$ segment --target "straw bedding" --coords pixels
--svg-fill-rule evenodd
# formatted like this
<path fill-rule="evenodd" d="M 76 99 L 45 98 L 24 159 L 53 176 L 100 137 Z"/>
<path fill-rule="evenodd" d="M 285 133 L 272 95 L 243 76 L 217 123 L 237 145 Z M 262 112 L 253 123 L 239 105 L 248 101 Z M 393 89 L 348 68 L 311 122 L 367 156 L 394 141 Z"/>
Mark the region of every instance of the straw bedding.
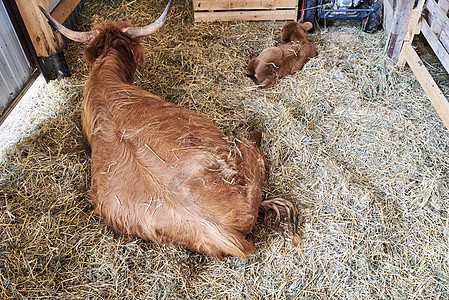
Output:
<path fill-rule="evenodd" d="M 249 128 L 258 127 L 263 133 L 263 151 L 267 159 L 269 176 L 265 197 L 282 196 L 295 202 L 301 209 L 303 218 L 300 239 L 296 238 L 284 223 L 279 229 L 258 222 L 255 231 L 257 253 L 245 261 L 234 257 L 218 260 L 184 250 L 116 234 L 95 215 L 87 196 L 90 183 L 90 159 L 82 144 L 79 113 L 83 85 L 89 73 L 81 55 L 85 45 L 70 42 L 65 53 L 74 77 L 49 84 L 66 91 L 64 104 L 55 116 L 42 123 L 34 134 L 15 145 L 0 166 L 0 298 L 148 298 L 309 299 L 445 298 L 449 293 L 449 135 L 411 71 L 399 69 L 384 56 L 385 32 L 368 35 L 352 24 L 345 23 L 318 30 L 309 37 L 317 44 L 319 55 L 306 64 L 303 70 L 282 80 L 270 90 L 255 89 L 247 76 L 245 68 L 250 56 L 278 43 L 282 22 L 192 24 L 191 0 L 176 1 L 166 25 L 157 34 L 141 40 L 147 52 L 147 65 L 136 74 L 136 84 L 172 102 L 204 114 L 225 132 L 247 133 Z M 151 22 L 163 9 L 165 1 L 100 1 L 88 0 L 79 19 L 79 30 L 89 30 L 92 24 L 106 20 L 126 20 L 139 25 Z"/>

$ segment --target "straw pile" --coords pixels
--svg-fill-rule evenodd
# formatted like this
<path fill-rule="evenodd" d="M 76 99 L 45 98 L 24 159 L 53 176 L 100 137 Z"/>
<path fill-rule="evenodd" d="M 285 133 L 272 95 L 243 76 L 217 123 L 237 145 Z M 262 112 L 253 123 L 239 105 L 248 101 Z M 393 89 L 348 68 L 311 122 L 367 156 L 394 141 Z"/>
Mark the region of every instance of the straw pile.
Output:
<path fill-rule="evenodd" d="M 256 23 L 192 24 L 191 0 L 175 1 L 166 26 L 153 36 L 142 39 L 147 55 L 147 64 L 136 76 L 136 84 L 168 100 L 204 114 L 222 129 L 245 134 L 251 126 L 263 131 L 263 150 L 268 161 L 269 175 L 266 196 L 281 195 L 294 201 L 303 210 L 302 240 L 297 244 L 288 230 L 271 228 L 260 223 L 255 227 L 257 253 L 245 261 L 234 258 L 216 260 L 191 252 L 116 234 L 92 213 L 93 209 L 86 196 L 90 185 L 89 156 L 81 145 L 80 122 L 80 101 L 88 70 L 82 58 L 83 45 L 72 43 L 67 46 L 66 55 L 74 78 L 52 82 L 67 91 L 65 103 L 56 116 L 43 123 L 35 133 L 10 149 L 7 160 L 1 164 L 0 221 L 0 298 L 131 298 L 160 299 L 167 298 L 290 299 L 294 298 L 371 299 L 445 298 L 449 293 L 449 134 L 409 69 L 399 70 L 384 55 L 385 37 L 383 31 L 369 36 L 349 23 L 317 30 L 311 37 L 320 53 L 298 73 L 283 79 L 274 88 L 263 90 L 255 89 L 244 71 L 250 56 L 278 43 L 283 23 L 261 22 Z M 80 17 L 80 30 L 89 30 L 92 24 L 105 20 L 127 20 L 139 26 L 150 22 L 162 11 L 166 1 L 91 1 L 86 1 Z"/>

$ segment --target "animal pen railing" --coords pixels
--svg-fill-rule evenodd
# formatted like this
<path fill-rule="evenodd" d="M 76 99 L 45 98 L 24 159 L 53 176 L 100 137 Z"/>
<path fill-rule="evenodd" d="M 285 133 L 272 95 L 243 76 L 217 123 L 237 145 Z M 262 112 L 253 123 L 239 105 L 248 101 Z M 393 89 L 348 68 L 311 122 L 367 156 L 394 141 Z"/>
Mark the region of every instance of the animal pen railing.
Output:
<path fill-rule="evenodd" d="M 449 129 L 449 103 L 412 46 L 414 35 L 422 33 L 445 69 L 449 74 L 449 20 L 448 16 L 449 0 L 419 0 L 416 6 L 414 7 L 415 0 L 384 0 L 384 26 L 388 36 L 388 40 L 386 48 L 387 55 L 397 61 L 399 65 L 404 66 L 406 62 L 410 67 L 426 93 L 446 127 Z"/>

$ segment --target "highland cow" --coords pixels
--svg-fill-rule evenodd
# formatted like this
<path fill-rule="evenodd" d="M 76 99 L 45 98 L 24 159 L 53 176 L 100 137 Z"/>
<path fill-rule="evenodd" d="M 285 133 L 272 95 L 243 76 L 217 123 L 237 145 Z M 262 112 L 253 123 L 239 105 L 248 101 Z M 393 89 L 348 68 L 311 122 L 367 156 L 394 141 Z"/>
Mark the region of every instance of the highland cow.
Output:
<path fill-rule="evenodd" d="M 265 160 L 259 148 L 261 136 L 257 131 L 251 131 L 248 140 L 242 137 L 226 136 L 204 116 L 168 102 L 132 84 L 136 68 L 144 64 L 144 50 L 138 39 L 154 32 L 165 22 L 171 4 L 171 0 L 161 17 L 153 23 L 144 27 L 134 27 L 127 23 L 109 23 L 97 25 L 91 32 L 77 32 L 69 30 L 58 23 L 41 8 L 54 27 L 71 40 L 90 43 L 83 54 L 91 69 L 84 91 L 82 106 L 82 122 L 83 132 L 91 149 L 91 198 L 97 214 L 117 232 L 175 246 L 182 246 L 194 251 L 218 258 L 230 255 L 244 258 L 255 251 L 252 233 L 261 205 L 262 189 L 265 179 Z M 267 207 L 274 203 L 267 201 L 261 207 Z"/>

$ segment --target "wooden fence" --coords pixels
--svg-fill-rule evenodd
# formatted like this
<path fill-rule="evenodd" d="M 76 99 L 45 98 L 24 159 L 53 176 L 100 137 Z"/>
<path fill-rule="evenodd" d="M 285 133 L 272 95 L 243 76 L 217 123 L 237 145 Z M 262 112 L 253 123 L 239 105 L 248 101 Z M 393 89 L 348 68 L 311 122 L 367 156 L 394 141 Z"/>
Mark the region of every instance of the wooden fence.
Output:
<path fill-rule="evenodd" d="M 415 1 L 411 0 L 384 0 L 384 26 L 388 36 L 388 40 L 386 48 L 387 55 L 397 61 L 399 65 L 403 66 L 407 63 L 410 67 L 425 91 L 446 127 L 449 129 L 449 103 L 412 46 L 413 39 L 416 34 L 422 33 L 445 69 L 449 73 L 449 20 L 448 16 L 449 0 L 421 0 L 414 6 Z"/>
<path fill-rule="evenodd" d="M 195 22 L 215 21 L 225 21 L 246 20 L 250 21 L 273 20 L 296 20 L 298 13 L 298 0 L 193 0 L 194 14 L 194 18 Z"/>

